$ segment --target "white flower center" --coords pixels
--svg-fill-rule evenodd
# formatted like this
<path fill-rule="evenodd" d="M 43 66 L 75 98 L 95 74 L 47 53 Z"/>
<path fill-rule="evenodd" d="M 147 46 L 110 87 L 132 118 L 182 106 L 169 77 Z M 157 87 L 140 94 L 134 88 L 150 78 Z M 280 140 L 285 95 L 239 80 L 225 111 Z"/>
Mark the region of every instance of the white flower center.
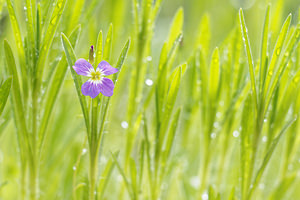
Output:
<path fill-rule="evenodd" d="M 95 72 L 95 70 L 91 70 L 90 75 L 90 80 L 93 82 L 101 82 L 102 78 L 103 78 L 103 74 L 100 72 L 102 71 L 97 69 Z"/>

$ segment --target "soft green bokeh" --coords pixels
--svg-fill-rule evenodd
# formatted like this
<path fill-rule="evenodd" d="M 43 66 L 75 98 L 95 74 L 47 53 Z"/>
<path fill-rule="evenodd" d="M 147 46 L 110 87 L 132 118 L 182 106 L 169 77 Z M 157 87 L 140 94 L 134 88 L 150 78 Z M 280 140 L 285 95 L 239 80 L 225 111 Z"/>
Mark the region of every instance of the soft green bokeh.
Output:
<path fill-rule="evenodd" d="M 114 165 L 108 183 L 101 199 L 131 199 L 130 192 L 136 193 L 138 199 L 187 199 L 216 199 L 247 199 L 242 190 L 250 191 L 256 174 L 265 160 L 266 168 L 250 199 L 297 199 L 300 195 L 300 183 L 299 174 L 300 120 L 296 117 L 300 112 L 299 77 L 300 64 L 299 31 L 299 1 L 295 0 L 163 0 L 155 21 L 146 34 L 147 41 L 142 39 L 141 46 L 137 41 L 133 4 L 134 0 L 68 0 L 66 4 L 43 68 L 44 69 L 40 104 L 45 103 L 44 89 L 49 84 L 56 66 L 64 54 L 61 38 L 61 32 L 68 36 L 77 25 L 81 24 L 81 32 L 75 49 L 76 57 L 88 59 L 90 45 L 96 45 L 98 33 L 102 30 L 105 39 L 111 23 L 113 24 L 112 55 L 109 61 L 114 67 L 126 42 L 131 37 L 131 44 L 113 96 L 110 102 L 108 118 L 104 132 L 105 136 L 99 160 L 99 180 L 106 179 L 101 176 L 108 163 Z M 88 182 L 89 156 L 84 119 L 69 67 L 47 124 L 45 142 L 41 153 L 39 177 L 40 199 L 88 199 Z M 270 25 L 267 51 L 270 59 L 282 26 L 289 13 L 292 13 L 291 27 L 293 25 L 295 44 L 299 44 L 293 53 L 289 51 L 287 56 L 280 52 L 283 59 L 280 66 L 286 66 L 273 93 L 269 94 L 271 109 L 261 110 L 255 107 L 251 87 L 248 63 L 251 59 L 245 53 L 238 10 L 242 7 L 253 58 L 254 82 L 261 84 L 259 76 L 261 57 L 261 43 L 266 7 L 270 4 Z M 21 173 L 20 152 L 12 110 L 12 101 L 8 101 L 4 110 L 0 117 L 0 200 L 21 199 Z M 0 0 L 0 81 L 8 79 L 7 64 L 3 46 L 4 39 L 8 40 L 18 66 L 22 64 L 19 54 L 5 0 Z M 162 181 L 152 187 L 150 173 L 147 168 L 147 141 L 151 147 L 150 158 L 156 159 L 154 151 L 156 132 L 166 135 L 166 146 L 172 146 L 170 152 L 161 151 L 158 170 L 165 175 Z M 20 27 L 22 39 L 31 37 L 26 24 L 25 0 L 12 0 Z M 45 35 L 56 0 L 37 0 L 40 4 L 42 25 L 41 34 Z M 253 174 L 251 181 L 245 177 L 250 170 L 253 153 L 247 145 L 257 139 L 256 157 L 253 163 Z M 140 173 L 141 151 L 144 155 L 144 171 Z M 282 46 L 287 47 L 287 41 L 293 38 L 291 30 Z M 138 80 L 134 74 L 138 68 L 139 58 L 141 67 Z M 138 186 L 133 185 L 133 172 L 137 176 Z M 177 12 L 176 19 L 170 33 L 173 18 Z M 257 127 L 257 121 L 262 122 L 260 132 Z M 126 187 L 126 179 L 130 182 L 131 190 Z M 265 156 L 269 152 L 273 153 L 269 160 Z M 140 58 L 137 49 L 143 49 Z M 19 67 L 18 76 L 23 76 Z M 149 96 L 149 102 L 143 102 Z M 86 98 L 89 105 L 91 98 Z M 141 20 L 142 13 L 137 19 Z M 182 32 L 183 37 L 177 36 Z M 145 133 L 149 134 L 148 140 Z M 122 174 L 123 169 L 126 178 Z"/>

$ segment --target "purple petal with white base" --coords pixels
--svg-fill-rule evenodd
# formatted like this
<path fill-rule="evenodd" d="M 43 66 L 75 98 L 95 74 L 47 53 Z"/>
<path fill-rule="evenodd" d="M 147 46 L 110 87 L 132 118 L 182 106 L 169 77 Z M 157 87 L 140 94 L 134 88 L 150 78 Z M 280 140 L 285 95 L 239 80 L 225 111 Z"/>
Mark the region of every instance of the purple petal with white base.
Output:
<path fill-rule="evenodd" d="M 81 88 L 82 94 L 86 96 L 91 96 L 89 97 L 94 98 L 99 95 L 101 87 L 100 88 L 101 82 L 98 82 L 89 80 L 83 84 Z"/>
<path fill-rule="evenodd" d="M 79 59 L 75 62 L 75 66 L 73 66 L 73 68 L 76 72 L 78 75 L 89 76 L 90 76 L 90 72 L 93 70 L 94 70 L 92 65 L 87 61 L 84 59 L 81 58 Z"/>
<path fill-rule="evenodd" d="M 105 61 L 101 61 L 98 65 L 97 69 L 101 71 L 101 73 L 107 76 L 118 72 L 118 69 L 112 67 L 109 63 Z"/>
<path fill-rule="evenodd" d="M 100 85 L 99 83 L 100 87 L 100 92 L 105 96 L 111 96 L 113 95 L 114 85 L 113 81 L 109 79 L 104 77 L 105 78 L 102 78 Z"/>

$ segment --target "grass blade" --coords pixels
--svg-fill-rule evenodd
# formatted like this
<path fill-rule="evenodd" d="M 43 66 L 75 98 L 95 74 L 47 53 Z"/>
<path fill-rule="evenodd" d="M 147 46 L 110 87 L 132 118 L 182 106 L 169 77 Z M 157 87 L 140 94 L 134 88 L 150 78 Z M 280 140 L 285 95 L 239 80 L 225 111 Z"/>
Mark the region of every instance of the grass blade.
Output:
<path fill-rule="evenodd" d="M 216 48 L 213 53 L 210 67 L 209 82 L 209 86 L 210 98 L 212 102 L 215 102 L 217 98 L 218 94 L 218 91 L 220 79 L 220 65 L 219 54 L 219 50 L 220 49 Z"/>
<path fill-rule="evenodd" d="M 184 13 L 183 12 L 183 8 L 179 8 L 176 13 L 173 19 L 172 25 L 171 25 L 168 37 L 167 46 L 167 51 L 169 51 L 172 47 L 172 46 L 176 39 L 177 39 L 178 35 L 182 33 L 183 22 L 184 18 L 183 20 Z"/>
<path fill-rule="evenodd" d="M 198 47 L 200 45 L 202 52 L 206 54 L 204 55 L 208 55 L 208 54 L 210 47 L 211 36 L 210 25 L 210 19 L 208 14 L 205 14 L 202 18 L 200 24 L 199 32 L 198 36 L 199 35 L 196 41 L 196 47 Z"/>
<path fill-rule="evenodd" d="M 173 118 L 172 123 L 171 123 L 169 131 L 164 144 L 162 156 L 162 160 L 161 164 L 163 171 L 164 169 L 171 152 L 172 147 L 174 143 L 175 136 L 179 122 L 180 112 L 181 114 L 181 108 L 179 108 L 175 114 Z M 162 176 L 164 175 L 162 172 Z"/>
<path fill-rule="evenodd" d="M 295 119 L 290 120 L 283 128 L 275 139 L 273 140 L 271 145 L 268 151 L 263 160 L 262 164 L 259 169 L 257 173 L 256 174 L 255 179 L 253 185 L 250 190 L 248 195 L 248 199 L 251 199 L 251 197 L 257 186 L 262 176 L 264 171 L 265 171 L 266 167 L 270 160 L 272 155 L 273 155 L 274 151 L 278 144 L 281 138 L 288 128 L 295 122 L 297 118 L 293 118 Z"/>
<path fill-rule="evenodd" d="M 129 194 L 132 200 L 133 198 L 134 200 L 134 196 L 131 186 L 131 184 L 127 178 L 125 173 L 121 166 L 116 157 L 112 152 L 111 155 L 115 164 L 116 164 L 116 166 L 124 181 Z"/>
<path fill-rule="evenodd" d="M 52 14 L 49 25 L 43 40 L 37 64 L 37 68 L 35 72 L 36 77 L 35 84 L 36 89 L 34 90 L 38 91 L 43 75 L 44 67 L 48 53 L 54 37 L 54 35 L 58 26 L 61 17 L 63 12 L 64 7 L 66 3 L 66 0 L 58 0 Z"/>
<path fill-rule="evenodd" d="M 72 67 L 76 61 L 76 56 L 73 49 L 71 44 L 67 37 L 62 33 L 61 36 L 63 46 L 67 60 L 68 64 L 70 68 L 71 72 L 75 85 L 77 93 L 81 106 L 82 111 L 84 116 L 85 123 L 87 130 L 88 136 L 90 132 L 90 122 L 88 109 L 86 99 L 84 95 L 82 94 L 81 89 L 82 81 L 80 76 L 78 75 L 77 74 Z"/>
<path fill-rule="evenodd" d="M 57 66 L 53 77 L 50 83 L 45 97 L 46 100 L 44 106 L 45 104 L 45 110 L 41 120 L 41 124 L 39 132 L 39 147 L 41 151 L 41 149 L 44 138 L 45 132 L 47 128 L 48 122 L 50 117 L 56 100 L 64 80 L 67 71 L 68 65 L 65 54 L 63 55 L 60 61 Z M 72 47 L 76 48 L 75 47 L 81 31 L 81 26 L 77 26 L 73 31 L 70 36 L 70 40 Z"/>
<path fill-rule="evenodd" d="M 21 72 L 22 76 L 22 79 L 20 80 L 23 86 L 21 93 L 21 95 L 23 91 L 24 95 L 24 103 L 25 105 L 27 101 L 28 83 L 28 79 L 26 66 L 25 55 L 25 51 L 23 45 L 20 28 L 17 19 L 11 0 L 7 0 L 7 6 L 11 22 L 17 47 L 20 63 Z"/>
<path fill-rule="evenodd" d="M 275 70 L 277 69 L 275 67 L 278 62 L 278 60 L 282 51 L 284 45 L 283 45 L 287 35 L 290 23 L 291 23 L 291 15 L 289 15 L 285 21 L 282 27 L 281 31 L 279 35 L 275 46 L 274 49 L 270 63 L 268 70 L 268 72 L 266 78 L 264 92 L 264 99 L 269 97 L 266 96 L 270 94 L 269 90 L 268 90 L 270 86 L 269 86 Z"/>
<path fill-rule="evenodd" d="M 102 30 L 101 30 L 98 35 L 97 39 L 96 52 L 95 64 L 97 65 L 102 61 L 103 57 L 103 35 Z"/>
<path fill-rule="evenodd" d="M 297 26 L 296 30 L 293 33 L 288 43 L 283 55 L 279 60 L 279 68 L 274 77 L 274 79 L 269 88 L 266 99 L 266 107 L 267 109 L 270 102 L 277 85 L 290 59 L 292 54 L 296 48 L 296 47 L 300 40 L 299 33 L 300 35 L 300 22 Z"/>
<path fill-rule="evenodd" d="M 268 47 L 268 36 L 269 32 L 270 14 L 270 6 L 269 4 L 266 10 L 265 19 L 263 29 L 262 41 L 261 46 L 261 51 L 260 66 L 259 81 L 260 89 L 259 94 L 261 97 L 263 90 L 264 84 L 266 76 L 267 69 L 267 65 Z"/>
<path fill-rule="evenodd" d="M 250 46 L 250 42 L 248 37 L 247 28 L 245 23 L 244 16 L 242 9 L 240 9 L 239 14 L 241 27 L 242 35 L 244 41 L 245 49 L 247 56 L 248 60 L 249 70 L 251 82 L 251 87 L 253 94 L 253 98 L 255 99 L 255 103 L 256 109 L 257 111 L 257 104 L 258 106 L 257 100 L 257 96 L 255 78 L 254 67 L 252 55 Z"/>
<path fill-rule="evenodd" d="M 11 77 L 9 78 L 2 84 L 0 82 L 0 117 L 4 109 L 5 105 L 7 101 L 11 86 L 12 82 L 12 78 Z"/>
<path fill-rule="evenodd" d="M 11 101 L 13 109 L 14 117 L 17 130 L 18 141 L 20 146 L 20 150 L 24 148 L 27 144 L 30 149 L 30 145 L 28 135 L 25 118 L 23 103 L 21 98 L 20 85 L 16 67 L 15 60 L 13 55 L 12 50 L 7 40 L 4 40 L 4 48 L 6 61 L 7 63 L 6 67 L 9 74 L 13 78 L 11 91 Z"/>
<path fill-rule="evenodd" d="M 106 165 L 101 175 L 102 178 L 101 178 L 99 183 L 98 190 L 99 199 L 103 199 L 103 198 L 105 191 L 105 190 L 107 186 L 111 176 L 114 168 L 115 167 L 115 163 L 110 159 Z"/>
<path fill-rule="evenodd" d="M 104 47 L 103 57 L 103 61 L 104 60 L 109 62 L 110 60 L 111 53 L 112 43 L 112 38 L 113 26 L 111 23 L 107 34 L 107 35 Z"/>

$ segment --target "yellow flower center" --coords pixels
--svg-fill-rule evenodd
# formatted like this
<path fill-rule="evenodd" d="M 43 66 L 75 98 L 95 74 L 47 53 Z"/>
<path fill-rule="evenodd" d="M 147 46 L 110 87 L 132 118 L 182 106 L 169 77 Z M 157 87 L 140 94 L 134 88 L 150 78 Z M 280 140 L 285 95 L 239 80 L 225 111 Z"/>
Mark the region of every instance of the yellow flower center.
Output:
<path fill-rule="evenodd" d="M 101 79 L 101 72 L 99 71 L 92 71 L 91 74 L 91 80 L 96 81 L 102 80 Z"/>

